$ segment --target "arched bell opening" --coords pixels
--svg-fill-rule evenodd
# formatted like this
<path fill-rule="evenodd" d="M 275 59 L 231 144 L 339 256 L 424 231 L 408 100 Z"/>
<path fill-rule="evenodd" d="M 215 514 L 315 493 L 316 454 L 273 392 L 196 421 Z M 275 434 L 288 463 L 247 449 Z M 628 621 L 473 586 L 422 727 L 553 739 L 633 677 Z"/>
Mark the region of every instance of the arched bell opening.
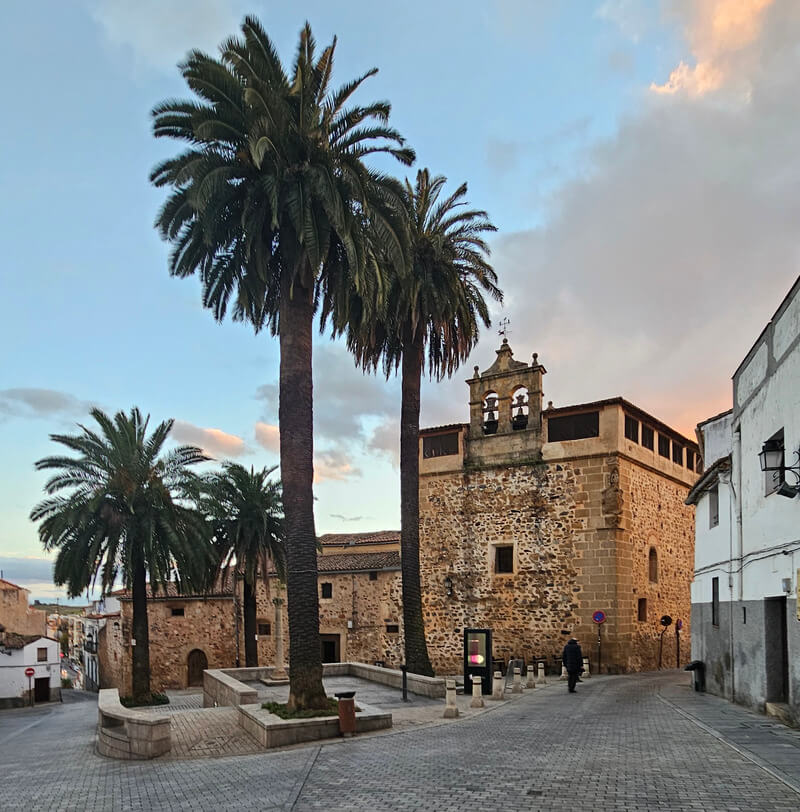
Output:
<path fill-rule="evenodd" d="M 485 435 L 496 434 L 498 427 L 498 419 L 499 415 L 498 406 L 498 396 L 496 392 L 491 391 L 486 393 L 483 399 L 483 432 Z"/>
<path fill-rule="evenodd" d="M 528 391 L 527 387 L 522 386 L 516 388 L 512 394 L 511 405 L 511 424 L 513 430 L 521 430 L 527 428 L 529 417 L 529 406 Z"/>

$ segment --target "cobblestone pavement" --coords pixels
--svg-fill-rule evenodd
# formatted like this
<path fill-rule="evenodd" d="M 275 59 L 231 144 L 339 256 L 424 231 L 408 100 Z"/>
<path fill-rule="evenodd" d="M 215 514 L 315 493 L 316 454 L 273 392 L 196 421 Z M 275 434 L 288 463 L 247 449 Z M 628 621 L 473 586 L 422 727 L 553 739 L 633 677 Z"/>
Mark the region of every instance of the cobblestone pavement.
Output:
<path fill-rule="evenodd" d="M 797 810 L 800 796 L 790 785 L 793 768 L 787 747 L 770 748 L 768 741 L 794 747 L 795 733 L 760 726 L 767 719 L 688 691 L 686 675 L 668 672 L 657 675 L 591 678 L 571 696 L 562 682 L 551 684 L 467 718 L 319 745 L 304 746 L 276 753 L 184 761 L 116 762 L 95 756 L 93 735 L 96 713 L 93 703 L 81 702 L 0 713 L 0 809 L 7 810 L 242 810 L 246 809 L 343 810 L 460 810 L 467 808 L 515 810 L 732 810 Z M 764 760 L 766 770 L 753 761 L 759 751 L 782 765 L 783 775 Z M 744 730 L 747 743 L 726 740 Z"/>

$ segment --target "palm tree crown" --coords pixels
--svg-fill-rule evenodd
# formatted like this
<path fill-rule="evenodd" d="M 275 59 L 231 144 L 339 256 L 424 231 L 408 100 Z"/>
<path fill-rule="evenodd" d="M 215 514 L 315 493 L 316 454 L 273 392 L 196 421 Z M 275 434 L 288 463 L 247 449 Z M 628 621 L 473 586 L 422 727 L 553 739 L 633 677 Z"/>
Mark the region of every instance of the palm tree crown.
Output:
<path fill-rule="evenodd" d="M 219 60 L 194 50 L 180 68 L 196 100 L 169 100 L 154 109 L 154 135 L 187 141 L 187 150 L 157 166 L 150 177 L 156 185 L 172 189 L 156 223 L 163 237 L 174 244 L 169 269 L 174 276 L 200 275 L 204 304 L 221 321 L 231 303 L 233 319 L 250 322 L 257 332 L 267 325 L 280 339 L 279 411 L 281 468 L 288 568 L 287 585 L 290 643 L 290 708 L 325 707 L 327 702 L 322 682 L 312 485 L 313 467 L 312 327 L 317 303 L 335 301 L 344 281 L 364 297 L 375 296 L 383 284 L 367 232 L 378 235 L 386 254 L 401 268 L 407 256 L 407 232 L 401 204 L 402 186 L 366 165 L 363 160 L 374 153 L 387 153 L 407 165 L 415 158 L 397 131 L 388 126 L 389 103 L 377 102 L 363 106 L 352 104 L 351 97 L 375 69 L 335 90 L 330 87 L 336 40 L 319 55 L 308 23 L 302 31 L 291 75 L 284 70 L 273 44 L 255 17 L 246 17 L 240 35 L 223 44 Z"/>
<path fill-rule="evenodd" d="M 39 535 L 46 551 L 58 550 L 54 568 L 55 584 L 66 584 L 69 596 L 76 596 L 99 580 L 103 593 L 110 591 L 118 579 L 134 593 L 134 635 L 138 644 L 134 651 L 133 688 L 139 699 L 149 693 L 149 665 L 146 596 L 147 576 L 154 591 L 176 578 L 180 587 L 199 588 L 212 558 L 206 522 L 191 500 L 197 495 L 197 481 L 188 468 L 207 459 L 199 448 L 184 445 L 162 455 L 173 421 L 161 422 L 148 437 L 149 417 L 144 418 L 135 407 L 127 414 L 121 411 L 111 418 L 98 408 L 91 411 L 100 431 L 81 426 L 77 435 L 51 435 L 52 440 L 76 452 L 77 456 L 50 456 L 36 462 L 37 470 L 57 470 L 44 486 L 48 497 L 33 508 L 30 519 L 39 523 Z"/>
<path fill-rule="evenodd" d="M 256 644 L 256 625 L 257 611 L 256 594 L 257 576 L 267 577 L 269 561 L 274 562 L 278 575 L 285 580 L 284 528 L 279 480 L 268 479 L 276 468 L 265 468 L 260 471 L 248 469 L 237 463 L 225 462 L 222 471 L 208 475 L 204 484 L 205 497 L 202 504 L 214 527 L 215 545 L 220 567 L 234 566 L 243 579 L 245 666 L 258 667 L 258 648 Z M 218 568 L 214 568 L 214 575 L 218 575 Z"/>

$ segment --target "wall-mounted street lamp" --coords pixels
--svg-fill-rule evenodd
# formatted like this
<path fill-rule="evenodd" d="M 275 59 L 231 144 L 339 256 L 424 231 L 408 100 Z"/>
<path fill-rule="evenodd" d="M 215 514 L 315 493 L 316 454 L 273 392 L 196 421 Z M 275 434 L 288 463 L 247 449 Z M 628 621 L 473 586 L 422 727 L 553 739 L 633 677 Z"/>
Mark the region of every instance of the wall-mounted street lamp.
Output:
<path fill-rule="evenodd" d="M 452 580 L 449 575 L 444 578 L 444 586 L 447 597 L 452 597 L 453 593 L 453 584 Z"/>
<path fill-rule="evenodd" d="M 779 439 L 771 439 L 765 442 L 759 455 L 760 467 L 763 472 L 790 472 L 797 479 L 797 483 L 793 486 L 783 480 L 776 492 L 788 498 L 792 498 L 800 492 L 800 450 L 794 452 L 798 462 L 793 466 L 786 466 L 785 461 L 785 450 L 783 441 Z"/>

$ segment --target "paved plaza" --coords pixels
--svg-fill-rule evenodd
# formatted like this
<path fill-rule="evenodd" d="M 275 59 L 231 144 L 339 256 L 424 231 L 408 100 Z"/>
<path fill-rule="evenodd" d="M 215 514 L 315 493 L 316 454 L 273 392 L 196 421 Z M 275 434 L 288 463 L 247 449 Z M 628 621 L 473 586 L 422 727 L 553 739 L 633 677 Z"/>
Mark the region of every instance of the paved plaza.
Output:
<path fill-rule="evenodd" d="M 7 810 L 363 810 L 461 810 L 465 809 L 530 810 L 797 810 L 800 800 L 800 733 L 712 696 L 691 693 L 686 673 L 666 673 L 592 678 L 570 695 L 559 681 L 451 722 L 439 718 L 444 703 L 417 702 L 412 710 L 393 706 L 393 712 L 410 720 L 385 733 L 292 748 L 281 752 L 215 757 L 172 758 L 140 763 L 111 761 L 94 754 L 95 702 L 76 693 L 64 704 L 0 712 L 0 809 Z M 191 715 L 196 698 L 186 697 L 173 718 Z"/>

